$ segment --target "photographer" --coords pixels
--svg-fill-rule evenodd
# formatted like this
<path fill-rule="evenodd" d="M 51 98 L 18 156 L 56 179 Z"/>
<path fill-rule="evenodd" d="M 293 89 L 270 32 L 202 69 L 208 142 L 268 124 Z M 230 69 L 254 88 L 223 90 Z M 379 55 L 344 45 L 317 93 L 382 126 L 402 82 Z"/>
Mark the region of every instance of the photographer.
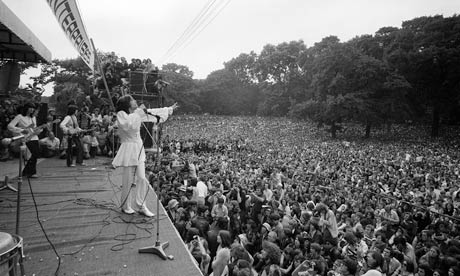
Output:
<path fill-rule="evenodd" d="M 208 244 L 205 238 L 199 234 L 200 231 L 196 228 L 190 228 L 187 233 L 185 242 L 189 251 L 199 265 L 201 272 L 205 275 L 207 273 L 210 261 L 210 257 L 209 253 Z"/>

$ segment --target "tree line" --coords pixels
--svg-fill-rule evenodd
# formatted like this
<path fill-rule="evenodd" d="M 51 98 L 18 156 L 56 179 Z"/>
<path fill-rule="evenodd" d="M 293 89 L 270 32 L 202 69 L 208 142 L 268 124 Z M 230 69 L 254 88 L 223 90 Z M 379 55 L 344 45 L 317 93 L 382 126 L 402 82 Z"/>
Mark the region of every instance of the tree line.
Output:
<path fill-rule="evenodd" d="M 320 126 L 326 126 L 334 138 L 344 123 L 352 122 L 361 124 L 365 130 L 366 138 L 370 136 L 373 127 L 409 122 L 431 123 L 431 136 L 438 137 L 441 124 L 459 124 L 460 117 L 460 16 L 445 17 L 438 15 L 417 18 L 403 22 L 401 27 L 382 27 L 373 34 L 358 36 L 342 43 L 336 36 L 329 36 L 309 47 L 301 40 L 281 43 L 276 45 L 266 44 L 258 55 L 255 51 L 244 53 L 224 63 L 224 68 L 213 72 L 201 80 L 193 79 L 193 72 L 186 66 L 172 63 L 164 65 L 161 70 L 164 79 L 171 83 L 166 93 L 170 101 L 178 101 L 183 112 L 237 115 L 287 116 L 315 121 Z M 55 81 L 55 97 L 72 82 L 74 90 L 85 91 L 89 89 L 87 80 L 90 73 L 76 60 L 57 61 L 52 65 L 43 67 L 42 75 L 37 78 L 41 83 Z"/>

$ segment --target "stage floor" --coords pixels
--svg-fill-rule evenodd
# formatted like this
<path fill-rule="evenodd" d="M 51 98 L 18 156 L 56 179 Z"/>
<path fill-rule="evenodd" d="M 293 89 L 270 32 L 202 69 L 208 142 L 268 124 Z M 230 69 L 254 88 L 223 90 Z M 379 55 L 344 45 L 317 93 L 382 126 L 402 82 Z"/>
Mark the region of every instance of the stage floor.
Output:
<path fill-rule="evenodd" d="M 160 205 L 160 242 L 169 241 L 169 247 L 165 250 L 167 255 L 174 255 L 174 260 L 163 260 L 154 255 L 137 253 L 139 248 L 154 245 L 156 240 L 156 218 L 148 219 L 140 215 L 131 216 L 120 213 L 116 207 L 120 202 L 120 171 L 110 169 L 107 165 L 111 159 L 99 158 L 87 160 L 88 167 L 79 166 L 71 168 L 65 167 L 65 160 L 53 159 L 46 159 L 38 165 L 38 170 L 42 177 L 30 180 L 38 207 L 40 218 L 49 237 L 62 259 L 59 275 L 119 275 L 134 276 L 163 275 L 172 276 L 179 275 L 198 276 L 202 275 L 165 212 L 164 208 Z M 20 236 L 24 237 L 25 265 L 26 275 L 47 276 L 54 275 L 58 262 L 37 221 L 29 183 L 24 179 L 21 203 Z M 14 233 L 16 214 L 16 193 L 4 189 L 0 194 L 0 231 Z M 149 209 L 156 212 L 155 194 L 151 191 L 147 198 Z M 0 175 L 2 170 L 0 162 Z"/>

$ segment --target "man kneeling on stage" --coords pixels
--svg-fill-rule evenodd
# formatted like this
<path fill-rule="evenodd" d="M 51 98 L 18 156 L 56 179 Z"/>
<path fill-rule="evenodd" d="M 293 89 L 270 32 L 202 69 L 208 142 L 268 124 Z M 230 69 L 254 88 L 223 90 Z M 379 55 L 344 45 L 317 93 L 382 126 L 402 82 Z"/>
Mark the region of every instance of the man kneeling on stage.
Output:
<path fill-rule="evenodd" d="M 127 95 L 120 98 L 117 102 L 117 118 L 118 134 L 121 144 L 119 149 L 112 163 L 115 168 L 121 167 L 123 171 L 122 176 L 122 193 L 121 197 L 122 207 L 122 211 L 127 214 L 132 214 L 136 212 L 132 207 L 132 201 L 142 214 L 149 217 L 153 217 L 155 215 L 147 208 L 146 203 L 149 183 L 145 176 L 145 163 L 146 157 L 140 133 L 141 122 L 149 118 L 149 116 L 154 116 L 158 118 L 160 123 L 165 122 L 168 118 L 178 106 L 175 104 L 171 107 L 152 109 L 138 108 L 136 101 L 131 96 Z M 136 197 L 132 200 L 130 196 L 132 190 Z"/>

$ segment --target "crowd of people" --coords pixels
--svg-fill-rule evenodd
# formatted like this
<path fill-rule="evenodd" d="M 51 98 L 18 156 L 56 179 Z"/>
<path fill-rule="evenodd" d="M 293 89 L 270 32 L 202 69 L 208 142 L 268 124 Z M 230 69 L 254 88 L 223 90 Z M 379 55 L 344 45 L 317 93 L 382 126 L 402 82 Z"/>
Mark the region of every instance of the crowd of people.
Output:
<path fill-rule="evenodd" d="M 415 275 L 419 276 L 446 275 L 460 275 L 460 172 L 458 140 L 427 140 L 416 127 L 408 134 L 404 128 L 395 127 L 391 133 L 392 139 L 356 140 L 351 142 L 330 140 L 312 124 L 280 118 L 194 116 L 179 116 L 171 119 L 163 128 L 163 155 L 159 166 L 152 165 L 151 183 L 160 187 L 161 198 L 170 218 L 178 230 L 204 275 L 359 275 Z"/>
<path fill-rule="evenodd" d="M 377 276 L 381 275 L 460 276 L 460 156 L 458 130 L 451 128 L 449 139 L 427 140 L 418 128 L 394 127 L 387 139 L 338 141 L 326 139 L 326 134 L 309 122 L 298 122 L 282 118 L 197 116 L 172 116 L 162 129 L 162 157 L 157 164 L 146 164 L 151 183 L 159 187 L 162 200 L 170 218 L 181 235 L 204 275 L 310 275 Z M 113 156 L 118 148 L 114 114 L 107 108 L 83 107 L 69 115 L 77 117 L 79 128 L 90 130 L 77 136 L 84 148 L 84 158 L 91 158 L 99 154 Z M 58 117 L 51 108 L 46 119 L 45 127 L 38 140 L 41 157 L 64 156 L 69 153 L 66 138 L 62 134 Z M 19 112 L 32 117 L 39 113 L 39 105 L 16 106 L 12 103 L 2 102 L 0 109 L 1 138 L 14 136 L 12 125 Z M 3 159 L 18 152 L 14 144 L 1 147 Z M 349 127 L 348 134 L 357 130 Z"/>

